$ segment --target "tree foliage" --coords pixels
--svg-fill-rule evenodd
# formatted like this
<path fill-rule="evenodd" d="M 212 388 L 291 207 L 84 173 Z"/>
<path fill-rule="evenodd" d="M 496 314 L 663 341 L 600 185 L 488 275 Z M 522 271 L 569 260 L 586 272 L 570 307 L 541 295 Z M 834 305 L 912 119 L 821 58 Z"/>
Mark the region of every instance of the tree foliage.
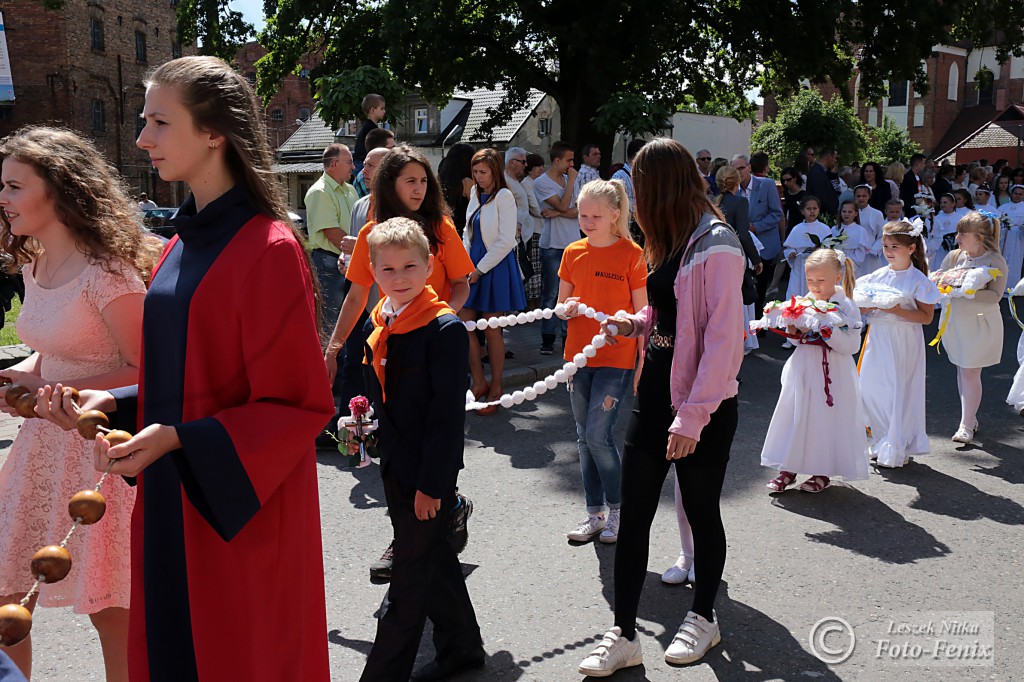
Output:
<path fill-rule="evenodd" d="M 872 102 L 884 94 L 887 78 L 914 78 L 917 92 L 926 88 L 922 64 L 934 45 L 960 39 L 988 40 L 993 34 L 1002 37 L 996 53 L 1004 58 L 1024 45 L 1024 4 L 1017 0 L 987 0 L 981 12 L 976 2 L 943 4 L 943 11 L 923 11 L 918 0 L 820 0 L 796 3 L 791 0 L 630 0 L 266 0 L 267 28 L 259 38 L 270 53 L 258 65 L 261 95 L 270 96 L 280 78 L 297 69 L 303 55 L 317 51 L 324 57 L 312 75 L 320 80 L 318 105 L 325 120 L 351 117 L 344 98 L 328 98 L 326 86 L 343 84 L 361 66 L 379 67 L 407 88 L 417 87 L 428 100 L 442 105 L 454 90 L 501 86 L 507 98 L 491 112 L 491 123 L 505 122 L 534 88 L 553 96 L 561 110 L 563 137 L 580 142 L 598 139 L 610 146 L 612 130 L 651 130 L 662 124 L 657 118 L 676 109 L 711 106 L 742 118 L 753 113 L 746 94 L 755 88 L 778 97 L 797 92 L 801 80 L 837 84 L 844 93 L 856 67 L 860 72 L 862 97 Z M 227 0 L 190 0 L 203 3 Z"/>
<path fill-rule="evenodd" d="M 912 155 L 923 152 L 921 146 L 910 139 L 908 131 L 904 128 L 898 126 L 890 116 L 884 116 L 881 126 L 871 129 L 870 134 L 871 140 L 866 153 L 867 160 L 874 161 L 887 165 L 899 161 L 905 164 Z"/>
<path fill-rule="evenodd" d="M 192 45 L 198 43 L 200 54 L 220 57 L 229 63 L 233 61 L 239 48 L 254 35 L 254 26 L 245 21 L 241 12 L 231 9 L 226 0 L 179 0 L 176 11 L 177 25 L 177 40 L 182 45 Z"/>
<path fill-rule="evenodd" d="M 369 93 L 381 94 L 390 105 L 388 113 L 390 121 L 400 121 L 401 111 L 397 104 L 405 96 L 406 90 L 388 71 L 379 67 L 364 65 L 340 75 L 325 75 L 315 78 L 314 84 L 322 118 L 336 129 L 341 121 L 365 118 L 362 108 L 362 98 Z"/>
<path fill-rule="evenodd" d="M 765 122 L 754 131 L 751 140 L 751 150 L 768 153 L 774 168 L 780 168 L 789 165 L 800 151 L 807 146 L 818 148 L 824 146 L 834 146 L 837 150 L 841 164 L 863 161 L 869 142 L 864 125 L 852 107 L 840 97 L 836 96 L 826 102 L 817 90 L 803 90 L 783 103 L 775 120 Z"/>

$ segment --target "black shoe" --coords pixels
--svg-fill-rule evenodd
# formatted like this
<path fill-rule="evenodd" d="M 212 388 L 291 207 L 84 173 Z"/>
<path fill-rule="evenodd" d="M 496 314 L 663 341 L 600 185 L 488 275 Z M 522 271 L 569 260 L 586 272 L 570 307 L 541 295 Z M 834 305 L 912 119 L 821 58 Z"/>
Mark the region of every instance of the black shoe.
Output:
<path fill-rule="evenodd" d="M 393 559 L 393 549 L 394 541 L 393 539 L 378 561 L 374 562 L 369 569 L 370 577 L 372 582 L 390 582 Z"/>
<path fill-rule="evenodd" d="M 436 659 L 426 664 L 411 675 L 411 682 L 437 682 L 471 670 L 476 670 L 484 667 L 486 658 L 482 650 L 476 655 L 454 655 L 442 660 Z"/>
<path fill-rule="evenodd" d="M 461 503 L 452 513 L 450 519 L 448 541 L 458 555 L 465 549 L 468 542 L 468 521 L 473 512 L 473 504 L 471 500 L 457 491 L 455 494 Z"/>
<path fill-rule="evenodd" d="M 554 352 L 554 346 L 555 336 L 552 334 L 542 334 L 542 344 L 540 350 L 540 355 L 552 355 Z"/>

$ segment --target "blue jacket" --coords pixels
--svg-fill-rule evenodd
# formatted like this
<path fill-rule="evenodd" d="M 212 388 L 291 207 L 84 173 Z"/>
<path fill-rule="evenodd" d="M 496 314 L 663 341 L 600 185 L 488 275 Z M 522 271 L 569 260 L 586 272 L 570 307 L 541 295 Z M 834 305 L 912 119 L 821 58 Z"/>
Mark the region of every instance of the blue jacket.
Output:
<path fill-rule="evenodd" d="M 763 260 L 770 261 L 780 254 L 782 247 L 779 224 L 783 214 L 781 202 L 775 183 L 771 179 L 752 176 L 751 181 L 749 201 L 749 218 L 751 227 L 764 247 L 760 254 Z"/>

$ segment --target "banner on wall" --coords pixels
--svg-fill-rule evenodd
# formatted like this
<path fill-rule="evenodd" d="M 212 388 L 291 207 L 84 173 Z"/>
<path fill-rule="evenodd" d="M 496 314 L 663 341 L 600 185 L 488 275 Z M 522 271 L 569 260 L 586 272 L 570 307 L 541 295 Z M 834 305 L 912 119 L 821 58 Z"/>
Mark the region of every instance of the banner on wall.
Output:
<path fill-rule="evenodd" d="M 4 25 L 3 13 L 0 11 L 0 103 L 11 103 L 15 100 L 9 56 L 6 40 L 6 35 Z"/>

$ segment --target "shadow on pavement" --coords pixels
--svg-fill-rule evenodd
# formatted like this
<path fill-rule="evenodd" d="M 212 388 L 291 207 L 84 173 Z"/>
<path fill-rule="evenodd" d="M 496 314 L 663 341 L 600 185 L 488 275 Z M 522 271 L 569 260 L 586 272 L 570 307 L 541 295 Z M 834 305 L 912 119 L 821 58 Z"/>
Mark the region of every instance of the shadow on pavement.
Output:
<path fill-rule="evenodd" d="M 915 463 L 901 469 L 879 469 L 880 473 L 889 483 L 915 487 L 919 496 L 910 503 L 911 508 L 966 521 L 985 519 L 1008 525 L 1024 525 L 1024 507 L 1011 499 L 986 493 L 967 482 L 941 472 L 922 464 Z"/>
<path fill-rule="evenodd" d="M 924 559 L 936 558 L 949 554 L 950 549 L 923 528 L 909 521 L 879 499 L 865 494 L 850 486 L 839 483 L 818 494 L 810 494 L 794 489 L 773 496 L 772 505 L 777 508 L 835 525 L 838 530 L 805 534 L 808 539 L 846 549 L 864 556 L 874 558 L 885 563 L 908 564 Z M 956 497 L 943 497 L 942 505 L 951 506 L 956 505 Z"/>
<path fill-rule="evenodd" d="M 995 467 L 985 468 L 980 466 L 976 467 L 974 471 L 1002 479 L 1011 484 L 1024 484 L 1024 460 L 1018 447 L 1009 446 L 1001 442 L 984 438 L 982 440 L 983 445 L 982 450 L 986 453 L 1001 460 Z M 1023 429 L 1017 428 L 1018 433 Z M 980 436 L 988 435 L 983 432 Z"/>

